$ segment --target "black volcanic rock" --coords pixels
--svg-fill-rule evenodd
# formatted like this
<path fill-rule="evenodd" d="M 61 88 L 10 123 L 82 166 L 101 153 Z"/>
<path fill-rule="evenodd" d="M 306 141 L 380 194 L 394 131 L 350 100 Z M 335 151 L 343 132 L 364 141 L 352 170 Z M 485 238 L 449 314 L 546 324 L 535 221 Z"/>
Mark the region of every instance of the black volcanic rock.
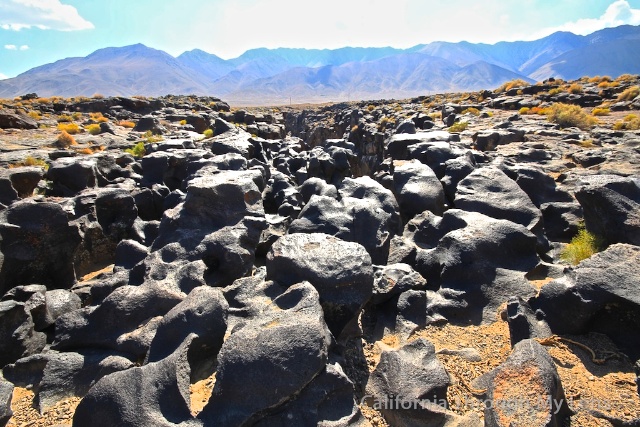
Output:
<path fill-rule="evenodd" d="M 0 113 L 0 129 L 7 129 L 11 128 L 18 129 L 38 129 L 38 123 L 32 118 L 23 114 L 18 114 L 3 110 Z"/>
<path fill-rule="evenodd" d="M 81 238 L 77 227 L 70 225 L 68 217 L 59 204 L 50 202 L 34 202 L 32 199 L 13 203 L 10 208 L 1 213 L 0 234 L 1 239 L 0 248 L 4 257 L 0 260 L 0 295 L 16 286 L 35 283 L 45 284 L 48 288 L 69 288 L 75 281 L 75 273 L 73 265 L 73 255 L 79 245 Z"/>
<path fill-rule="evenodd" d="M 364 247 L 356 243 L 347 242 L 325 234 L 317 233 L 307 234 L 300 233 L 283 236 L 273 245 L 267 257 L 267 277 L 285 286 L 289 286 L 304 281 L 310 282 L 318 291 L 326 322 L 334 336 L 339 337 L 350 322 L 356 320 L 362 308 L 372 295 L 373 279 L 373 270 L 371 264 L 371 258 Z"/>
<path fill-rule="evenodd" d="M 636 178 L 626 178 L 610 175 L 596 175 L 583 178 L 579 183 L 580 186 L 576 192 L 576 197 L 583 209 L 586 228 L 598 236 L 604 238 L 607 244 L 618 243 L 628 243 L 640 245 L 640 181 Z"/>

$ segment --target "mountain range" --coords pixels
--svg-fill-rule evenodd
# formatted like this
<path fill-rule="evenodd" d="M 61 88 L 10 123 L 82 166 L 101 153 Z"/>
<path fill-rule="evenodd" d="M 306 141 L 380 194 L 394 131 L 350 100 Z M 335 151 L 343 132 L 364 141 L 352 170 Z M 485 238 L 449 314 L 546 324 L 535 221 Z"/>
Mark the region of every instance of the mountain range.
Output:
<path fill-rule="evenodd" d="M 640 48 L 640 26 L 620 26 L 601 30 L 586 36 L 558 32 L 534 41 L 502 42 L 491 45 L 487 44 L 436 42 L 414 46 L 408 49 L 347 47 L 331 50 L 282 48 L 249 50 L 237 58 L 226 60 L 198 49 L 185 52 L 177 57 L 141 44 L 101 49 L 85 57 L 69 58 L 34 68 L 13 78 L 0 81 L 0 97 L 12 97 L 34 92 L 41 96 L 91 96 L 97 93 L 107 96 L 186 94 L 218 96 L 236 105 L 255 105 L 410 97 L 436 92 L 464 91 L 493 88 L 507 81 L 518 78 L 533 82 L 551 77 L 575 79 L 585 75 L 609 75 L 614 77 L 624 73 L 640 73 L 640 56 L 635 54 Z"/>

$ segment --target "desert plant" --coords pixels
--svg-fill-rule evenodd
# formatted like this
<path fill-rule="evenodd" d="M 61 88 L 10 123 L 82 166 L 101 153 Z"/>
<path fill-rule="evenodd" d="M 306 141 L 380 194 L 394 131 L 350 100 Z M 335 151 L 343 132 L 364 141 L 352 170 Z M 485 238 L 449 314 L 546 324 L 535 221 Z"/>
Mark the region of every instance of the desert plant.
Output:
<path fill-rule="evenodd" d="M 118 125 L 123 127 L 126 128 L 133 128 L 135 127 L 135 123 L 131 121 L 122 120 L 117 123 Z"/>
<path fill-rule="evenodd" d="M 546 115 L 549 113 L 549 109 L 548 108 L 540 107 L 536 107 L 538 106 L 531 108 L 530 113 L 531 114 L 542 115 Z"/>
<path fill-rule="evenodd" d="M 64 129 L 57 138 L 57 142 L 60 147 L 65 148 L 66 148 L 72 145 L 76 145 L 76 142 L 74 137 L 66 131 Z"/>
<path fill-rule="evenodd" d="M 86 126 L 86 130 L 92 135 L 96 135 L 100 134 L 101 130 L 101 128 L 99 124 L 90 124 Z"/>
<path fill-rule="evenodd" d="M 610 114 L 610 109 L 608 108 L 599 107 L 593 109 L 591 114 L 594 116 L 606 116 Z"/>
<path fill-rule="evenodd" d="M 573 83 L 575 84 L 570 85 L 567 91 L 572 94 L 582 94 L 583 92 L 583 86 L 577 83 Z"/>
<path fill-rule="evenodd" d="M 603 81 L 598 84 L 598 88 L 605 89 L 610 87 L 611 85 L 611 83 L 607 81 Z"/>
<path fill-rule="evenodd" d="M 99 93 L 95 93 L 92 97 L 94 99 L 101 99 L 105 98 L 105 96 Z"/>
<path fill-rule="evenodd" d="M 62 114 L 57 117 L 57 122 L 60 123 L 71 122 L 75 119 L 70 115 Z"/>
<path fill-rule="evenodd" d="M 81 148 L 75 151 L 80 154 L 90 155 L 94 153 L 94 152 L 91 148 L 87 147 L 83 147 L 85 148 Z"/>
<path fill-rule="evenodd" d="M 203 134 L 205 137 L 206 138 L 210 138 L 214 136 L 214 131 L 211 129 L 206 129 L 203 133 Z"/>
<path fill-rule="evenodd" d="M 640 129 L 640 117 L 634 114 L 630 114 L 625 116 L 623 120 L 616 122 L 613 126 L 613 130 L 636 130 Z"/>
<path fill-rule="evenodd" d="M 143 138 L 144 138 L 146 143 L 152 143 L 162 141 L 164 138 L 160 135 L 154 135 L 151 130 L 147 131 L 143 134 Z"/>
<path fill-rule="evenodd" d="M 601 250 L 603 245 L 601 240 L 596 236 L 585 229 L 583 224 L 579 228 L 578 234 L 572 238 L 571 242 L 567 245 L 561 253 L 560 258 L 564 261 L 576 265 L 581 261 L 590 257 Z"/>
<path fill-rule="evenodd" d="M 367 110 L 370 112 L 374 110 L 375 110 L 376 107 L 374 106 L 376 105 L 370 104 L 367 106 Z"/>
<path fill-rule="evenodd" d="M 456 122 L 458 123 L 454 123 L 448 130 L 452 133 L 459 133 L 467 129 L 468 123 L 466 122 Z"/>
<path fill-rule="evenodd" d="M 529 86 L 529 83 L 521 79 L 514 79 L 503 84 L 498 88 L 493 91 L 496 93 L 502 93 L 514 88 L 519 87 Z"/>
<path fill-rule="evenodd" d="M 179 123 L 182 127 L 183 126 L 187 124 L 187 121 L 184 119 L 182 121 L 181 119 Z"/>
<path fill-rule="evenodd" d="M 630 101 L 634 99 L 639 95 L 640 95 L 640 87 L 638 86 L 632 86 L 620 93 L 617 99 L 619 101 Z"/>
<path fill-rule="evenodd" d="M 109 121 L 109 119 L 103 116 L 104 115 L 100 112 L 95 112 L 97 113 L 90 113 L 89 115 L 92 120 L 98 122 L 98 123 L 107 122 Z"/>
<path fill-rule="evenodd" d="M 467 114 L 467 113 L 471 114 L 475 116 L 478 116 L 480 113 L 479 109 L 478 109 L 474 107 L 470 107 L 464 110 L 463 110 L 461 114 Z"/>
<path fill-rule="evenodd" d="M 550 96 L 554 96 L 562 92 L 562 90 L 559 86 L 558 88 L 554 88 L 550 89 L 548 93 Z"/>
<path fill-rule="evenodd" d="M 521 107 L 519 110 L 519 114 L 524 115 L 529 114 L 530 112 L 530 108 L 528 107 Z"/>
<path fill-rule="evenodd" d="M 549 109 L 547 116 L 548 120 L 551 122 L 559 124 L 561 128 L 576 127 L 585 130 L 592 128 L 597 122 L 595 118 L 586 114 L 580 106 L 561 103 L 554 103 Z"/>
<path fill-rule="evenodd" d="M 43 167 L 46 171 L 49 167 L 49 165 L 45 160 L 31 156 L 27 156 L 24 160 L 19 162 L 13 163 L 9 165 L 9 168 L 13 168 L 27 166 L 36 166 Z"/>
<path fill-rule="evenodd" d="M 636 76 L 629 74 L 622 74 L 616 78 L 616 81 L 621 82 L 628 82 L 636 80 L 637 78 Z"/>
<path fill-rule="evenodd" d="M 42 117 L 40 113 L 36 111 L 30 111 L 28 114 L 29 116 L 35 120 L 40 120 Z"/>
<path fill-rule="evenodd" d="M 57 127 L 58 127 L 58 129 L 69 134 L 74 135 L 80 132 L 80 127 L 75 123 L 59 123 Z"/>
<path fill-rule="evenodd" d="M 142 158 L 146 153 L 146 151 L 145 146 L 143 141 L 141 141 L 131 148 L 125 149 L 125 152 L 129 153 L 135 157 Z"/>
<path fill-rule="evenodd" d="M 385 116 L 380 121 L 378 128 L 379 132 L 390 126 L 395 126 L 396 122 L 395 118 L 391 117 Z"/>

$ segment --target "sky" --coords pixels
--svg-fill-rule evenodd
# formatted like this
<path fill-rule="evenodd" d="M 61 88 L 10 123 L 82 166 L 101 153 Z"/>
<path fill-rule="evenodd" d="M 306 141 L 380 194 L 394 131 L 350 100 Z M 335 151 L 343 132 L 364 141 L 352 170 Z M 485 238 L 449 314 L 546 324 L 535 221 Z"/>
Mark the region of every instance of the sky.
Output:
<path fill-rule="evenodd" d="M 326 48 L 331 49 L 347 46 L 405 48 L 434 41 L 464 41 L 492 44 L 501 41 L 534 40 L 558 31 L 568 31 L 585 35 L 601 29 L 625 24 L 640 25 L 640 0 L 328 0 L 313 2 L 301 0 L 5 0 L 0 0 L 0 79 L 15 76 L 31 68 L 68 57 L 85 56 L 98 49 L 141 43 L 176 56 L 187 50 L 198 48 L 226 59 L 237 57 L 247 50 L 262 47 Z"/>

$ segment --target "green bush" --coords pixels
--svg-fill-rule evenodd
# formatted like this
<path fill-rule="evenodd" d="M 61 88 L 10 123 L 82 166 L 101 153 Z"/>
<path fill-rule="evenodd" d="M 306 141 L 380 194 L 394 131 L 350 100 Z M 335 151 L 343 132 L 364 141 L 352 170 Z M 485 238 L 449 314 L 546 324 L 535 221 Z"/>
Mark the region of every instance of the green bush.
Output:
<path fill-rule="evenodd" d="M 90 124 L 86 126 L 86 130 L 92 135 L 96 135 L 100 134 L 101 130 L 101 128 L 99 124 Z"/>
<path fill-rule="evenodd" d="M 146 152 L 144 142 L 140 140 L 134 147 L 127 149 L 124 151 L 130 154 L 131 154 L 135 157 L 136 157 L 140 158 L 144 156 Z"/>
<path fill-rule="evenodd" d="M 448 129 L 450 133 L 459 133 L 467 129 L 468 123 L 466 122 L 457 122 Z"/>
<path fill-rule="evenodd" d="M 214 131 L 211 129 L 206 129 L 203 133 L 203 134 L 205 137 L 206 138 L 210 138 L 214 136 Z"/>
<path fill-rule="evenodd" d="M 601 240 L 581 226 L 577 234 L 565 248 L 560 255 L 560 258 L 564 261 L 575 265 L 583 260 L 588 258 L 602 249 L 602 244 Z"/>

